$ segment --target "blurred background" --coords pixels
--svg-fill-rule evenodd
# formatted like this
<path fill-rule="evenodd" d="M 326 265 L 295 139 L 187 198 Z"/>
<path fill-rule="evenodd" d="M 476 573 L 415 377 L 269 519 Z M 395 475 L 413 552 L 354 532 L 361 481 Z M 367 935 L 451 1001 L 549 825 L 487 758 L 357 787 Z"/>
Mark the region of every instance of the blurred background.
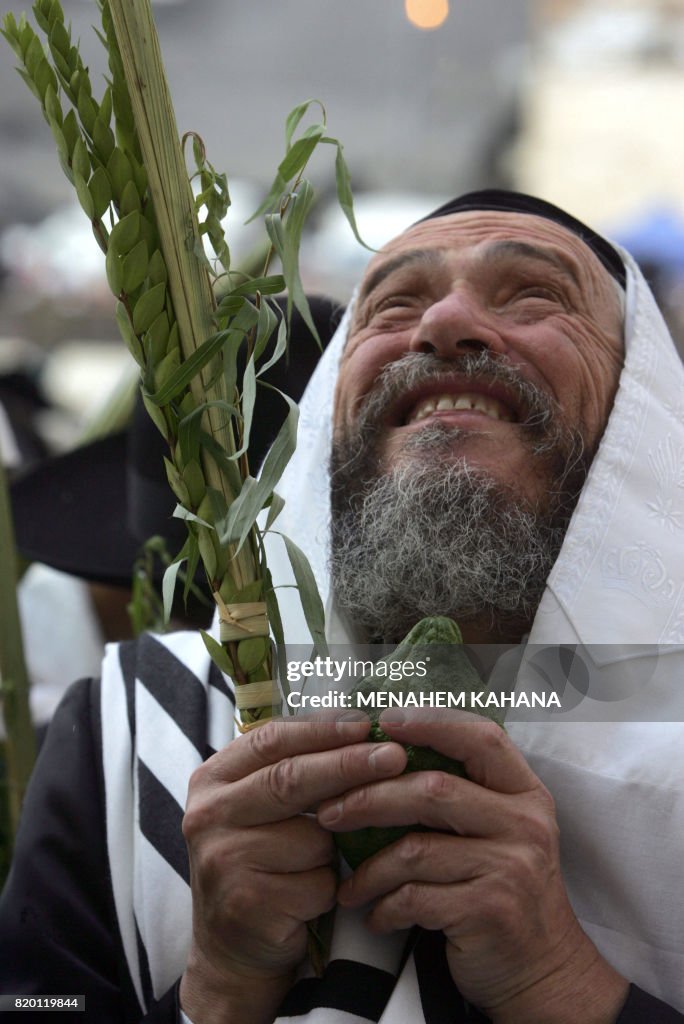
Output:
<path fill-rule="evenodd" d="M 444 199 L 470 188 L 499 185 L 528 190 L 560 204 L 635 251 L 655 285 L 676 335 L 681 337 L 684 302 L 684 135 L 684 0 L 347 0 L 343 5 L 329 0 L 157 0 L 154 6 L 181 133 L 192 128 L 204 137 L 212 163 L 228 173 L 233 201 L 230 239 L 234 260 L 249 253 L 256 239 L 255 229 L 241 226 L 259 201 L 282 154 L 284 117 L 295 104 L 314 96 L 325 104 L 331 133 L 342 140 L 352 172 L 361 232 L 376 247 Z M 0 39 L 0 375 L 24 374 L 22 400 L 46 448 L 55 452 L 72 446 L 128 369 L 128 357 L 117 337 L 101 254 L 59 168 L 50 134 L 34 99 L 14 69 L 14 55 Z M 332 163 L 319 158 L 315 170 L 320 195 L 302 257 L 306 287 L 345 301 L 369 254 L 357 245 L 334 205 Z M 63 7 L 93 72 L 103 68 L 103 53 L 92 28 L 98 16 L 93 0 L 64 0 Z"/>
<path fill-rule="evenodd" d="M 295 105 L 314 97 L 326 107 L 330 134 L 342 140 L 352 174 L 359 227 L 368 244 L 376 248 L 453 195 L 481 187 L 507 187 L 531 192 L 560 205 L 631 250 L 643 266 L 684 355 L 684 0 L 332 0 L 152 0 L 180 130 L 202 135 L 212 164 L 228 174 L 233 204 L 227 221 L 233 266 L 250 257 L 261 236 L 257 227 L 243 224 L 260 203 L 283 154 L 285 117 Z M 40 642 L 27 642 L 35 721 L 46 721 L 63 686 L 76 676 L 97 673 L 104 640 L 127 636 L 128 565 L 115 586 L 86 560 L 85 530 L 112 548 L 113 526 L 83 511 L 88 497 L 98 496 L 116 521 L 126 516 L 102 485 L 106 475 L 111 494 L 128 488 L 130 447 L 120 436 L 115 455 L 76 447 L 101 433 L 124 426 L 132 406 L 136 368 L 118 336 L 101 252 L 59 166 L 50 132 L 35 100 L 16 72 L 13 52 L 0 38 L 0 452 L 16 484 L 46 455 L 60 455 L 49 492 L 39 465 L 16 520 L 24 536 L 43 505 L 48 513 L 42 548 L 18 544 L 22 554 L 35 560 L 19 587 L 23 628 L 30 623 Z M 333 150 L 324 146 L 311 171 L 319 195 L 300 257 L 305 288 L 345 304 L 370 255 L 354 239 L 334 199 Z M 105 68 L 104 54 L 92 27 L 98 20 L 96 0 L 61 0 L 95 84 Z M 298 393 L 314 363 L 291 366 L 290 393 Z M 62 532 L 69 533 L 80 560 L 66 566 Z M 4 0 L 18 17 L 26 0 Z M 90 485 L 86 465 L 101 475 Z"/>

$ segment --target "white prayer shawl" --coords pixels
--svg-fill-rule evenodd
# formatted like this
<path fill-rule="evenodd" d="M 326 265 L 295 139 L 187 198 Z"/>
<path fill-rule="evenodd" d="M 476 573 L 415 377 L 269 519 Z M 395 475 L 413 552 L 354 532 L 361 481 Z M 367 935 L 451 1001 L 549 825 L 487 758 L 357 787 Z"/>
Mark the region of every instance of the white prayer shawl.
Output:
<path fill-rule="evenodd" d="M 630 686 L 630 714 L 608 715 L 600 692 L 582 704 L 573 721 L 512 722 L 508 730 L 556 800 L 561 832 L 562 865 L 570 898 L 582 925 L 603 954 L 626 978 L 684 1011 L 684 726 L 680 693 L 684 684 L 684 370 L 646 283 L 628 254 L 623 253 L 628 277 L 625 363 L 611 416 L 534 621 L 528 645 L 581 644 L 588 647 L 607 677 L 606 687 Z M 199 744 L 174 746 L 173 716 L 158 713 L 143 681 L 135 681 L 136 701 L 121 702 L 121 659 L 113 648 L 105 661 L 103 685 L 104 759 L 107 797 L 108 844 L 117 911 L 131 972 L 143 1005 L 152 993 L 158 998 L 182 972 L 190 936 L 190 896 L 186 881 L 157 853 L 140 829 L 137 761 L 157 758 L 156 771 L 181 809 L 189 774 L 202 758 Z M 301 404 L 298 448 L 278 489 L 287 503 L 276 526 L 304 548 L 330 612 L 331 639 L 342 643 L 346 637 L 335 617 L 327 573 L 329 503 L 327 470 L 335 379 L 349 319 L 348 313 L 322 358 Z M 308 1024 L 378 1020 L 385 1024 L 432 1019 L 423 1012 L 416 965 L 419 951 L 402 961 L 402 937 L 370 942 L 358 916 L 338 913 L 332 952 L 332 969 L 347 970 L 347 960 L 371 971 L 361 987 L 402 971 L 384 1010 L 364 1015 L 321 1006 L 285 1019 Z M 218 686 L 209 682 L 209 661 L 200 638 L 183 634 L 158 641 L 176 655 L 210 696 Z M 212 695 L 208 711 L 209 748 L 216 749 L 233 736 L 225 684 L 221 700 Z M 306 644 L 308 632 L 296 600 L 281 601 L 287 641 Z M 293 582 L 279 538 L 267 538 L 269 565 L 278 584 Z M 158 754 L 179 750 L 172 765 Z M 519 680 L 531 671 L 524 659 Z M 127 717 L 134 714 L 134 742 Z"/>

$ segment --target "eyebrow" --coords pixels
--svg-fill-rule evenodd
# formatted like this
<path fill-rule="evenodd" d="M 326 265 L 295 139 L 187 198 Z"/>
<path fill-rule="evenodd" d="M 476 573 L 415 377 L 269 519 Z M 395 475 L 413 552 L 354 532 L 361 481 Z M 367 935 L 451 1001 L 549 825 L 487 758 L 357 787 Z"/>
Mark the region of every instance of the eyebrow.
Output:
<path fill-rule="evenodd" d="M 483 253 L 482 260 L 487 263 L 502 261 L 511 257 L 542 262 L 561 272 L 580 288 L 581 283 L 572 262 L 552 248 L 512 239 L 493 242 Z M 388 277 L 404 267 L 418 264 L 436 266 L 443 262 L 445 249 L 416 249 L 399 254 L 376 268 L 363 283 L 359 298 L 360 303 Z"/>
<path fill-rule="evenodd" d="M 554 249 L 521 241 L 511 240 L 503 240 L 493 243 L 487 247 L 483 257 L 486 262 L 495 262 L 513 257 L 545 263 L 560 271 L 579 288 L 581 283 L 573 263 Z"/>
<path fill-rule="evenodd" d="M 371 272 L 364 282 L 359 295 L 359 302 L 361 302 L 372 292 L 389 276 L 404 267 L 419 264 L 436 266 L 444 261 L 444 254 L 442 250 L 436 249 L 416 249 L 399 254 L 381 265 Z"/>

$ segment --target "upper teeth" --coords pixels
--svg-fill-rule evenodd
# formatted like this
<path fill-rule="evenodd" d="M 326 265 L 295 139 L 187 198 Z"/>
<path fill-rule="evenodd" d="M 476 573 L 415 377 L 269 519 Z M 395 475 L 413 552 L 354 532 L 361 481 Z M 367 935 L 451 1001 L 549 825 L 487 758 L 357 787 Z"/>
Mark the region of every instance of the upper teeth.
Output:
<path fill-rule="evenodd" d="M 456 395 L 452 394 L 436 395 L 430 397 L 419 403 L 412 411 L 407 419 L 407 423 L 412 423 L 424 419 L 436 411 L 453 410 L 475 410 L 493 419 L 511 422 L 513 417 L 509 409 L 497 400 L 481 394 L 474 394 L 463 393 Z"/>

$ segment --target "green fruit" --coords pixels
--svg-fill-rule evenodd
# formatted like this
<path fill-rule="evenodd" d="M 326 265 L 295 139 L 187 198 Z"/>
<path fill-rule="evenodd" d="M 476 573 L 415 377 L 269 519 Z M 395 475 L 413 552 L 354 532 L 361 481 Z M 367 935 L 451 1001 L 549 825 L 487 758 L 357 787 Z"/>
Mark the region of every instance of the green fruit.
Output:
<path fill-rule="evenodd" d="M 383 678 L 378 662 L 372 675 L 365 677 L 351 692 L 352 706 L 357 706 L 356 694 L 366 696 L 384 690 L 397 694 L 409 705 L 408 694 L 452 693 L 457 694 L 481 693 L 487 690 L 464 651 L 460 630 L 453 620 L 443 617 L 428 617 L 421 620 L 391 654 L 379 660 L 388 666 L 388 674 Z M 410 831 L 426 831 L 425 827 L 416 825 L 377 828 L 372 827 L 334 834 L 335 844 L 353 870 L 363 861 Z M 403 774 L 427 770 L 436 770 L 466 778 L 463 764 L 427 747 L 407 746 L 407 765 Z M 367 707 L 372 724 L 368 742 L 383 742 L 389 739 L 378 724 L 381 708 Z M 502 720 L 496 709 L 483 709 L 478 712 L 502 725 Z M 416 675 L 417 663 L 427 664 L 427 675 Z M 465 707 L 471 709 L 467 697 Z M 395 670 L 390 675 L 389 665 Z"/>

